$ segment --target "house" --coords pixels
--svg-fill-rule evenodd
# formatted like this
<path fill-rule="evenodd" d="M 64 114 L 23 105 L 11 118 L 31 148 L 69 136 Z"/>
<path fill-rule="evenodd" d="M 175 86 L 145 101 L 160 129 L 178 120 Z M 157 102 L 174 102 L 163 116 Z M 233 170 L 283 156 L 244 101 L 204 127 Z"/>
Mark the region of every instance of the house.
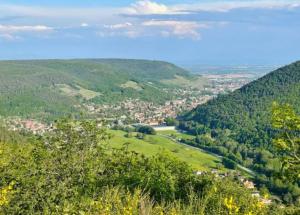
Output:
<path fill-rule="evenodd" d="M 260 194 L 259 191 L 255 191 L 253 192 L 252 192 L 251 196 L 254 197 L 260 198 Z"/>
<path fill-rule="evenodd" d="M 248 189 L 254 189 L 255 187 L 255 185 L 252 181 L 246 180 L 243 182 L 244 187 L 246 187 Z"/>

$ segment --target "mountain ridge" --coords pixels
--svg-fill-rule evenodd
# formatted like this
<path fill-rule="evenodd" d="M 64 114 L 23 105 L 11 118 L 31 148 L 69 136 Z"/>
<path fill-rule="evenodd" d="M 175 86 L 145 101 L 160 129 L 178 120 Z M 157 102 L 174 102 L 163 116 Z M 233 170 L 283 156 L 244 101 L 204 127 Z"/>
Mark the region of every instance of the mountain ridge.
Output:
<path fill-rule="evenodd" d="M 13 115 L 31 117 L 38 114 L 41 118 L 53 115 L 61 116 L 66 114 L 78 112 L 83 110 L 76 110 L 76 106 L 87 100 L 96 103 L 106 103 L 119 101 L 129 98 L 139 99 L 157 103 L 161 103 L 172 98 L 173 94 L 171 91 L 167 93 L 163 89 L 171 89 L 175 87 L 163 81 L 168 80 L 176 79 L 176 75 L 188 80 L 196 77 L 185 70 L 167 62 L 159 61 L 138 60 L 116 59 L 80 59 L 62 60 L 52 59 L 50 60 L 31 60 L 9 61 L 0 61 L 0 115 L 8 116 Z"/>

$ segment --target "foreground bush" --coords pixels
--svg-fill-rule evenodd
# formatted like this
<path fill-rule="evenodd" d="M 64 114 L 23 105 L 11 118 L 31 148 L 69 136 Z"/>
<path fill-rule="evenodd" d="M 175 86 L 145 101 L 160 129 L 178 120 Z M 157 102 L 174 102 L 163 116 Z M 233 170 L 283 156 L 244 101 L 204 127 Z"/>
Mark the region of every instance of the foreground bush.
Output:
<path fill-rule="evenodd" d="M 49 134 L 38 139 L 33 139 L 24 143 L 14 143 L 6 142 L 0 143 L 0 213 L 5 214 L 101 214 L 105 215 L 124 214 L 239 214 L 247 215 L 280 213 L 280 210 L 272 211 L 271 207 L 264 206 L 258 199 L 251 197 L 250 193 L 229 178 L 220 180 L 208 175 L 199 177 L 195 175 L 189 165 L 163 153 L 159 155 L 148 158 L 133 152 L 129 152 L 125 147 L 120 150 L 110 148 L 106 143 L 109 136 L 107 132 L 92 122 L 63 121 L 57 124 L 56 129 Z"/>

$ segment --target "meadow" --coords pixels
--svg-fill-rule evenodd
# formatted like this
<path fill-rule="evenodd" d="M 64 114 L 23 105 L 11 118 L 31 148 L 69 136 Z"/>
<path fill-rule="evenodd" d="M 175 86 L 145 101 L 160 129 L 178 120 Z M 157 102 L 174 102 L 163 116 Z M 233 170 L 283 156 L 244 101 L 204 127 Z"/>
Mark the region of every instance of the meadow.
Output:
<path fill-rule="evenodd" d="M 169 153 L 175 156 L 180 160 L 189 163 L 193 169 L 198 170 L 207 170 L 212 168 L 216 168 L 219 163 L 221 163 L 220 159 L 214 156 L 193 148 L 177 143 L 164 135 L 170 134 L 177 135 L 177 137 L 182 137 L 187 138 L 192 136 L 179 133 L 175 131 L 166 131 L 160 132 L 156 135 L 147 135 L 144 139 L 140 139 L 136 137 L 136 133 L 133 133 L 131 137 L 126 137 L 127 132 L 116 130 L 112 130 L 109 132 L 113 135 L 109 142 L 113 148 L 121 148 L 124 144 L 128 143 L 128 148 L 129 150 L 149 156 L 155 155 L 161 152 Z"/>

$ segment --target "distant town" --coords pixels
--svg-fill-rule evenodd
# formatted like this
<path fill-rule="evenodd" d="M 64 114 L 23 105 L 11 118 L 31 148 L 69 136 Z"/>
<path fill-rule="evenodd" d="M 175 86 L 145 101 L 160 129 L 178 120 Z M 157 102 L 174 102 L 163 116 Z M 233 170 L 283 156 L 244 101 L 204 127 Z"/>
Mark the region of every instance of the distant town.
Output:
<path fill-rule="evenodd" d="M 105 119 L 108 121 L 116 121 L 121 125 L 125 124 L 138 123 L 146 124 L 152 126 L 156 126 L 164 124 L 166 118 L 176 118 L 181 112 L 191 110 L 197 107 L 198 105 L 203 104 L 220 94 L 226 94 L 238 89 L 256 78 L 256 76 L 249 74 L 227 74 L 225 75 L 208 75 L 204 76 L 207 80 L 209 84 L 201 90 L 193 88 L 181 89 L 175 90 L 176 98 L 173 100 L 165 102 L 165 104 L 159 105 L 149 102 L 142 101 L 137 99 L 129 99 L 116 104 L 97 105 L 95 104 L 84 104 L 84 108 L 90 113 L 97 116 L 98 118 Z"/>

